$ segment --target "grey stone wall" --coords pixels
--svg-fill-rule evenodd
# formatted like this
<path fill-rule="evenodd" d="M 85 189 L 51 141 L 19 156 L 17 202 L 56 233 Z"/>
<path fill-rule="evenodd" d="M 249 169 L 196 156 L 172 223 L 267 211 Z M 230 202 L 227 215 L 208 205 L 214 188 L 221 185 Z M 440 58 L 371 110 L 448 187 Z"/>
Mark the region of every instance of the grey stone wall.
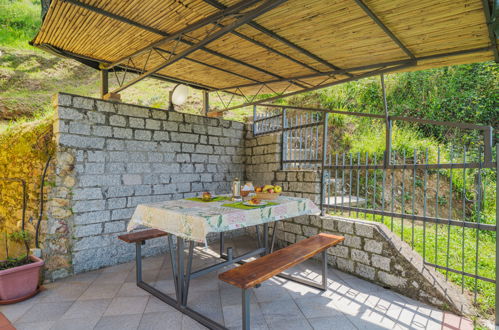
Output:
<path fill-rule="evenodd" d="M 344 236 L 345 240 L 341 245 L 328 249 L 328 260 L 330 265 L 343 271 L 365 279 L 391 289 L 411 298 L 431 304 L 440 308 L 462 314 L 472 315 L 473 308 L 465 296 L 461 294 L 460 288 L 445 280 L 444 276 L 425 265 L 421 256 L 392 232 L 383 224 L 379 223 L 332 216 L 302 216 L 280 223 L 277 232 L 278 243 L 282 246 L 291 244 L 321 232 Z"/>
<path fill-rule="evenodd" d="M 262 185 L 271 183 L 275 181 L 275 172 L 280 169 L 280 153 L 281 147 L 279 134 L 269 134 L 255 137 L 253 136 L 251 126 L 247 126 L 245 143 L 246 167 L 246 180 L 252 181 L 254 185 Z"/>
<path fill-rule="evenodd" d="M 125 231 L 127 223 L 137 204 L 189 197 L 204 191 L 226 193 L 230 191 L 230 181 L 235 177 L 244 177 L 244 125 L 240 123 L 137 106 L 59 93 L 56 100 L 57 110 L 54 127 L 54 134 L 58 145 L 56 187 L 49 207 L 50 241 L 46 250 L 50 276 L 59 277 L 130 260 L 133 256 L 134 247 L 119 241 L 116 237 Z M 159 253 L 165 249 L 164 239 L 150 240 L 144 250 L 145 254 Z M 54 261 L 64 255 L 69 264 Z"/>

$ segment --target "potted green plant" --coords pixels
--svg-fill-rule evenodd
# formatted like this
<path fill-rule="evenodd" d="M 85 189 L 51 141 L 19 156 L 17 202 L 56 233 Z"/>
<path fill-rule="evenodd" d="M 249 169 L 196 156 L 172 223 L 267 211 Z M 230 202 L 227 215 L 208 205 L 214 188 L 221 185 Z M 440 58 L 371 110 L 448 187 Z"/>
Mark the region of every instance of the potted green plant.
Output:
<path fill-rule="evenodd" d="M 7 256 L 6 260 L 0 262 L 0 304 L 5 304 L 17 302 L 31 297 L 37 293 L 40 280 L 40 271 L 44 264 L 43 260 L 30 254 L 30 243 L 32 239 L 32 235 L 27 231 L 21 230 L 12 233 L 8 235 L 8 239 L 14 242 L 24 245 L 27 254 L 17 257 L 10 257 L 8 254 L 7 239 L 6 242 L 6 248 Z"/>

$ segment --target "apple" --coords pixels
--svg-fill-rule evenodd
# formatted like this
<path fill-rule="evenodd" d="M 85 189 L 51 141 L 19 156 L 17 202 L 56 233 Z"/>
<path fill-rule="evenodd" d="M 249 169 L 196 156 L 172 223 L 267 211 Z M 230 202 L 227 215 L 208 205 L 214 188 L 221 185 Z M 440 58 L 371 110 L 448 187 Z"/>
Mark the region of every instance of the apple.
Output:
<path fill-rule="evenodd" d="M 202 200 L 205 201 L 209 201 L 213 198 L 212 197 L 211 193 L 207 192 L 204 192 L 202 195 Z"/>
<path fill-rule="evenodd" d="M 274 189 L 270 189 L 266 192 L 270 193 L 274 193 Z"/>
<path fill-rule="evenodd" d="M 277 193 L 281 193 L 282 191 L 282 187 L 280 186 L 274 186 L 274 191 Z"/>

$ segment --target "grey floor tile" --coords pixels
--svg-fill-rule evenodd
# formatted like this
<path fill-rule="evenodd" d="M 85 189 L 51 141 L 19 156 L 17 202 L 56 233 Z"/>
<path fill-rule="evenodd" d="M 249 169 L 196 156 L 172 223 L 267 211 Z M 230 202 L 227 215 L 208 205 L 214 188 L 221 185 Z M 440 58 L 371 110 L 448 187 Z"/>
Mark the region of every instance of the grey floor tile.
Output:
<path fill-rule="evenodd" d="M 104 314 L 105 316 L 116 315 L 142 314 L 148 301 L 149 297 L 117 297 L 112 300 Z"/>
<path fill-rule="evenodd" d="M 24 314 L 36 303 L 36 300 L 32 298 L 33 299 L 25 300 L 25 301 L 10 305 L 0 305 L 0 312 L 4 314 L 7 319 L 12 323 L 16 322 Z"/>
<path fill-rule="evenodd" d="M 37 322 L 30 322 L 14 323 L 14 327 L 18 330 L 49 330 L 55 323 L 55 321 L 41 321 Z"/>
<path fill-rule="evenodd" d="M 80 300 L 76 302 L 62 315 L 61 319 L 71 319 L 86 318 L 90 319 L 94 318 L 99 319 L 103 314 L 106 310 L 112 299 L 100 299 L 98 300 Z"/>
<path fill-rule="evenodd" d="M 142 330 L 160 330 L 169 329 L 174 330 L 182 328 L 182 322 L 183 314 L 177 311 L 173 313 L 157 312 L 153 313 L 144 313 L 138 328 Z"/>
<path fill-rule="evenodd" d="M 119 297 L 124 297 L 145 296 L 150 296 L 150 294 L 146 291 L 136 285 L 136 283 L 132 282 L 125 282 L 121 287 L 116 296 Z"/>
<path fill-rule="evenodd" d="M 341 311 L 337 310 L 336 306 L 333 300 L 327 297 L 315 296 L 317 297 L 308 297 L 296 299 L 295 300 L 296 303 L 305 316 L 307 318 L 328 317 L 338 315 L 342 315 Z"/>
<path fill-rule="evenodd" d="M 97 330 L 133 330 L 138 329 L 139 324 L 141 320 L 142 316 L 141 314 L 135 314 L 133 315 L 123 315 L 105 316 L 100 319 L 96 325 L 94 329 Z"/>
<path fill-rule="evenodd" d="M 100 316 L 93 316 L 91 317 L 80 318 L 74 319 L 61 319 L 56 322 L 49 330 L 93 330 L 100 318 Z"/>
<path fill-rule="evenodd" d="M 81 283 L 79 284 L 86 283 L 91 283 L 100 276 L 103 271 L 104 270 L 95 270 L 97 271 L 92 271 L 75 275 L 67 278 L 65 278 L 57 282 L 72 283 Z"/>
<path fill-rule="evenodd" d="M 171 313 L 178 312 L 175 308 L 171 306 L 157 298 L 153 296 L 151 296 L 148 301 L 146 305 L 146 307 L 144 313 L 151 313 L 160 312 Z"/>
<path fill-rule="evenodd" d="M 102 272 L 103 273 L 127 272 L 131 271 L 134 267 L 134 262 L 127 262 L 129 263 L 125 263 L 114 266 L 108 267 L 103 269 Z"/>
<path fill-rule="evenodd" d="M 58 283 L 61 284 L 52 289 L 46 291 L 46 293 L 41 300 L 43 302 L 55 302 L 74 301 L 80 297 L 87 289 L 90 283 Z"/>
<path fill-rule="evenodd" d="M 71 302 L 56 302 L 52 303 L 39 303 L 35 304 L 24 314 L 22 318 L 22 322 L 34 322 L 53 321 L 57 320 L 69 309 L 72 304 Z"/>
<path fill-rule="evenodd" d="M 260 307 L 266 319 L 267 323 L 292 320 L 300 320 L 305 318 L 300 310 L 292 298 L 287 300 L 278 300 L 270 302 L 266 302 L 260 303 Z"/>
<path fill-rule="evenodd" d="M 128 276 L 128 272 L 120 272 L 114 273 L 116 272 L 113 272 L 109 273 L 103 273 L 98 276 L 93 283 L 94 284 L 111 284 L 124 283 Z"/>
<path fill-rule="evenodd" d="M 242 302 L 242 293 L 240 288 L 232 286 L 228 286 L 230 287 L 224 287 L 219 290 L 222 306 L 235 305 L 241 304 Z M 253 288 L 250 293 L 250 301 L 251 303 L 255 303 L 257 302 L 255 294 Z"/>
<path fill-rule="evenodd" d="M 182 330 L 206 330 L 209 328 L 207 328 L 186 315 L 183 315 L 182 320 Z"/>
<path fill-rule="evenodd" d="M 274 330 L 284 330 L 282 329 L 291 330 L 312 330 L 312 328 L 310 324 L 307 320 L 303 318 L 304 319 L 290 320 L 285 320 L 275 321 L 269 322 L 269 329 Z"/>
<path fill-rule="evenodd" d="M 198 312 L 205 315 L 219 323 L 224 324 L 223 315 L 221 301 L 218 290 L 213 291 L 203 291 L 193 292 L 189 294 L 188 306 Z"/>
<path fill-rule="evenodd" d="M 225 326 L 229 328 L 234 328 L 241 327 L 242 323 L 242 305 L 231 305 L 229 306 L 223 306 L 223 313 Z M 263 314 L 258 304 L 250 304 L 250 323 L 252 330 L 256 327 L 267 327 L 265 319 Z"/>
<path fill-rule="evenodd" d="M 307 319 L 314 330 L 353 330 L 357 329 L 348 319 L 345 315 L 340 314 L 335 316 L 330 317 L 312 318 Z"/>
<path fill-rule="evenodd" d="M 101 299 L 114 298 L 120 289 L 122 285 L 121 283 L 92 283 L 88 288 L 79 298 L 79 300 L 90 300 Z"/>
<path fill-rule="evenodd" d="M 253 291 L 255 295 L 258 302 L 267 302 L 279 300 L 287 300 L 292 299 L 287 289 L 281 286 L 262 286 L 258 288 L 254 288 Z"/>
<path fill-rule="evenodd" d="M 175 293 L 175 285 L 174 280 L 161 280 L 153 282 L 150 283 L 151 285 L 159 290 L 164 293 L 171 294 Z"/>

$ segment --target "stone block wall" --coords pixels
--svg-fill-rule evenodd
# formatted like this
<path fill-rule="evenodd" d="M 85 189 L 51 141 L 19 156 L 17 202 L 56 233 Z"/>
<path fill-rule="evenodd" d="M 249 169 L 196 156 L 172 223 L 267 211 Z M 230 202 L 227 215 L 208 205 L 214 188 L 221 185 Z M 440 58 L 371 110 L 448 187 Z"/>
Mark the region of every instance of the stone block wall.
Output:
<path fill-rule="evenodd" d="M 285 171 L 275 171 L 275 178 L 273 184 L 282 186 L 283 188 L 284 195 L 290 196 L 307 198 L 313 201 L 317 204 L 320 204 L 320 194 L 321 190 L 320 177 L 320 172 L 313 170 L 287 170 Z"/>
<path fill-rule="evenodd" d="M 380 223 L 345 218 L 333 216 L 302 216 L 282 222 L 278 225 L 277 241 L 280 246 L 291 244 L 321 232 L 344 236 L 346 240 L 341 244 L 328 250 L 328 261 L 330 265 L 338 269 L 391 289 L 411 298 L 460 314 L 471 314 L 472 307 L 466 298 L 455 285 L 446 281 L 443 275 L 424 265 L 423 258 L 384 225 Z"/>
<path fill-rule="evenodd" d="M 52 279 L 133 259 L 133 247 L 118 240 L 117 236 L 126 230 L 127 223 L 138 204 L 190 197 L 205 191 L 224 193 L 230 192 L 230 181 L 235 177 L 244 177 L 244 127 L 241 123 L 106 101 L 60 93 L 56 99 L 57 112 L 54 128 L 54 134 L 58 150 L 56 156 L 56 186 L 50 198 L 48 243 L 44 253 L 48 266 L 48 276 Z M 145 254 L 159 253 L 165 249 L 164 239 L 150 240 L 144 250 Z"/>
<path fill-rule="evenodd" d="M 250 126 L 248 126 L 246 131 L 245 148 L 246 161 L 245 165 L 246 175 L 246 180 L 252 181 L 255 186 L 259 186 L 271 183 L 275 181 L 275 172 L 280 169 L 281 149 L 280 134 L 268 134 L 254 137 Z"/>

